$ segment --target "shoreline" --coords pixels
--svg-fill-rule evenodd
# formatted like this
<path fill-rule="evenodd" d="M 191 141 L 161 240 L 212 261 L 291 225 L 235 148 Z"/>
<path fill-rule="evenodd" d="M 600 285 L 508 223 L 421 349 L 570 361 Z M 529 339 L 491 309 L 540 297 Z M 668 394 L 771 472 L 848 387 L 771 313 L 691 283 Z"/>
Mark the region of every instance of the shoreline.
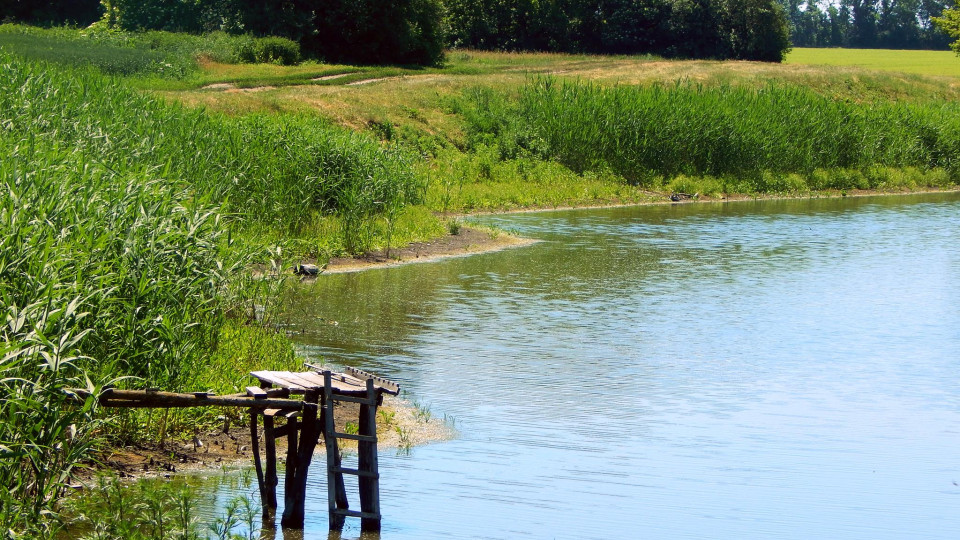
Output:
<path fill-rule="evenodd" d="M 433 262 L 450 258 L 463 257 L 476 254 L 488 253 L 536 244 L 539 240 L 519 237 L 500 231 L 491 230 L 476 226 L 462 225 L 457 234 L 448 234 L 430 241 L 413 243 L 403 247 L 391 249 L 389 256 L 382 250 L 371 252 L 355 257 L 339 257 L 331 259 L 317 276 L 309 276 L 314 278 L 327 274 L 348 273 L 413 264 Z"/>
<path fill-rule="evenodd" d="M 98 473 L 111 472 L 122 478 L 133 479 L 165 477 L 214 471 L 226 468 L 253 466 L 249 424 L 243 422 L 199 433 L 190 440 L 171 439 L 163 443 L 144 441 L 137 444 L 105 449 L 95 462 L 78 471 L 74 478 L 81 485 L 96 477 Z M 393 450 L 404 452 L 426 444 L 451 440 L 457 437 L 456 426 L 447 422 L 414 403 L 396 396 L 386 396 L 378 414 L 378 451 Z M 358 406 L 339 405 L 335 416 L 339 431 L 346 431 L 346 424 L 355 420 L 358 414 Z M 277 437 L 276 443 L 278 463 L 285 463 L 286 437 Z M 356 441 L 340 441 L 341 449 L 356 451 Z M 322 456 L 324 443 L 321 436 L 314 456 Z M 261 442 L 261 457 L 264 450 Z"/>
<path fill-rule="evenodd" d="M 340 257 L 331 259 L 318 275 L 304 278 L 315 279 L 327 274 L 337 274 L 396 267 L 410 264 L 427 263 L 452 258 L 489 253 L 532 245 L 541 240 L 515 236 L 505 232 L 486 229 L 471 225 L 463 225 L 457 235 L 450 234 L 427 242 L 418 242 L 399 248 L 391 249 L 389 257 L 381 250 L 354 257 Z M 830 199 L 877 197 L 901 195 L 919 195 L 945 193 L 960 193 L 960 186 L 951 188 L 886 191 L 876 190 L 826 191 L 812 192 L 805 195 L 790 195 L 762 194 L 756 195 L 736 194 L 719 197 L 693 197 L 678 201 L 671 201 L 668 194 L 650 194 L 664 199 L 634 202 L 573 205 L 550 207 L 508 209 L 444 215 L 453 218 L 468 218 L 474 216 L 539 213 L 668 205 L 713 204 L 782 200 Z"/>

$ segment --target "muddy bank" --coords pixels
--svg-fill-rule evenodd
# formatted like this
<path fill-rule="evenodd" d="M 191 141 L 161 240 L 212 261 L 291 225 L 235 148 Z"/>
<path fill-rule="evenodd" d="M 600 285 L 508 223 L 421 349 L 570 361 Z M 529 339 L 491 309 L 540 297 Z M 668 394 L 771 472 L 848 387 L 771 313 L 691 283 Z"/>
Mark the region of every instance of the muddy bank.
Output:
<path fill-rule="evenodd" d="M 490 252 L 533 244 L 537 240 L 521 238 L 504 233 L 472 227 L 461 226 L 457 234 L 449 234 L 431 241 L 414 243 L 403 247 L 391 249 L 389 255 L 383 250 L 375 251 L 354 257 L 340 257 L 331 259 L 321 273 L 338 273 L 359 271 L 373 268 L 395 266 L 405 264 L 435 261 L 446 258 Z"/>
<path fill-rule="evenodd" d="M 243 425 L 230 424 L 223 428 L 200 433 L 188 440 L 169 440 L 164 443 L 146 441 L 130 446 L 107 449 L 99 455 L 97 463 L 91 463 L 81 476 L 88 477 L 98 471 L 109 472 L 128 478 L 161 476 L 168 477 L 177 473 L 220 468 L 226 466 L 244 466 L 252 464 L 252 458 L 249 417 L 245 417 Z M 452 439 L 457 435 L 454 427 L 440 418 L 434 417 L 429 411 L 401 398 L 387 395 L 378 411 L 377 426 L 379 449 L 407 449 L 432 442 Z M 337 405 L 335 416 L 338 431 L 347 431 L 357 423 L 359 405 L 345 403 Z M 286 438 L 277 438 L 278 461 L 282 464 L 285 456 Z M 357 444 L 352 441 L 341 441 L 341 448 L 354 449 Z M 322 438 L 315 453 L 323 459 L 323 443 Z M 259 427 L 260 438 L 263 434 L 262 423 Z M 261 457 L 263 451 L 261 438 Z"/>

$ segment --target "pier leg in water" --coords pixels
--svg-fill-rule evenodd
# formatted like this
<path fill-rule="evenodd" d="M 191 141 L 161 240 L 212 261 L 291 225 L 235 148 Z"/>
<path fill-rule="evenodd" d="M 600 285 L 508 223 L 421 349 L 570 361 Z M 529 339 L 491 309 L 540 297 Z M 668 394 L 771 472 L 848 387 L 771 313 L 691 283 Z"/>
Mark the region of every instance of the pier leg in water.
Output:
<path fill-rule="evenodd" d="M 358 480 L 361 509 L 363 513 L 376 514 L 376 518 L 362 517 L 361 522 L 361 532 L 379 532 L 381 528 L 379 501 L 379 487 L 376 433 L 376 417 L 378 396 L 372 379 L 367 379 L 367 403 L 360 404 L 359 423 L 359 434 L 373 437 L 374 441 L 359 441 L 358 446 L 358 469 L 369 474 L 359 476 Z"/>
<path fill-rule="evenodd" d="M 278 478 L 276 468 L 276 462 L 277 460 L 274 428 L 275 424 L 273 417 L 264 416 L 265 469 L 264 488 L 261 492 L 262 502 L 264 509 L 265 518 L 269 508 L 271 519 L 274 514 L 277 507 L 277 498 L 276 491 L 278 483 Z M 268 389 L 271 385 L 269 383 L 262 383 L 261 388 Z"/>
<path fill-rule="evenodd" d="M 261 501 L 264 517 L 268 512 L 266 488 L 259 449 L 258 422 L 259 410 L 250 408 L 250 425 L 251 447 Z"/>
<path fill-rule="evenodd" d="M 304 524 L 305 500 L 307 477 L 313 452 L 319 437 L 317 404 L 319 399 L 319 390 L 308 390 L 304 396 L 305 405 L 313 405 L 304 407 L 301 428 L 300 438 L 296 454 L 296 470 L 292 480 L 292 485 L 288 484 L 286 490 L 285 506 L 281 522 L 282 527 L 302 529 Z M 292 466 L 288 458 L 287 468 Z M 288 472 L 287 479 L 291 478 Z"/>
<path fill-rule="evenodd" d="M 295 504 L 296 497 L 295 493 L 297 466 L 298 427 L 298 422 L 296 418 L 292 418 L 288 420 L 287 446 L 284 495 L 285 507 L 281 522 L 282 527 L 288 527 L 287 522 L 289 509 Z"/>

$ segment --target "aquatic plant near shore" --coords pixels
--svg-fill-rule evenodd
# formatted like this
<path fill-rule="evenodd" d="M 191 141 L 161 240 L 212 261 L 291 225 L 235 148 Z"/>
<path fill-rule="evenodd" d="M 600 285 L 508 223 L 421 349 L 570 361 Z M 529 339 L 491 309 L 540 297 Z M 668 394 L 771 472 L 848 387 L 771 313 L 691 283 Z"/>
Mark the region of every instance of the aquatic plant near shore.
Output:
<path fill-rule="evenodd" d="M 799 174 L 810 189 L 875 188 L 865 173 L 852 186 L 848 172 L 836 176 L 835 171 L 865 171 L 878 167 L 945 171 L 952 183 L 960 178 L 960 106 L 953 103 L 897 104 L 861 104 L 830 99 L 798 86 L 770 85 L 759 90 L 730 87 L 706 87 L 682 82 L 672 85 L 602 87 L 591 83 L 560 81 L 550 77 L 533 80 L 521 89 L 518 99 L 511 100 L 482 89 L 471 91 L 459 109 L 469 124 L 473 146 L 495 145 L 505 159 L 527 154 L 562 163 L 577 172 L 611 170 L 633 184 L 661 187 L 655 183 L 680 176 L 717 177 L 741 186 L 741 191 L 777 192 L 780 178 L 790 174 Z"/>

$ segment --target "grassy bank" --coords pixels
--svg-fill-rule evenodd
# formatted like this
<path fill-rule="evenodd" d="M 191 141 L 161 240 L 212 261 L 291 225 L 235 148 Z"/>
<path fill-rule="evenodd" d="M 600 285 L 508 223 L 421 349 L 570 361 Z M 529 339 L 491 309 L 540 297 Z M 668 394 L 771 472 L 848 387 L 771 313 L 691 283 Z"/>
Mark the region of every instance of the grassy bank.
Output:
<path fill-rule="evenodd" d="M 643 202 L 659 199 L 673 191 L 727 195 L 801 195 L 822 190 L 872 189 L 883 190 L 939 188 L 957 183 L 950 157 L 956 137 L 952 124 L 960 94 L 956 79 L 899 72 L 802 64 L 774 65 L 748 62 L 668 61 L 652 57 L 612 57 L 554 54 L 522 54 L 452 51 L 445 67 L 420 71 L 402 70 L 389 77 L 355 66 L 327 66 L 328 70 L 352 70 L 349 77 L 286 85 L 283 67 L 258 82 L 269 85 L 255 92 L 156 89 L 167 98 L 193 106 L 247 114 L 267 110 L 283 114 L 311 114 L 407 148 L 423 157 L 413 166 L 428 181 L 424 204 L 442 213 Z M 205 83 L 221 72 L 224 82 L 242 80 L 243 67 L 226 69 L 210 65 Z M 540 94 L 536 89 L 544 76 L 556 81 L 554 88 L 572 95 Z M 656 101 L 656 116 L 630 113 L 646 107 L 644 100 Z M 576 92 L 577 105 L 563 103 Z"/>

